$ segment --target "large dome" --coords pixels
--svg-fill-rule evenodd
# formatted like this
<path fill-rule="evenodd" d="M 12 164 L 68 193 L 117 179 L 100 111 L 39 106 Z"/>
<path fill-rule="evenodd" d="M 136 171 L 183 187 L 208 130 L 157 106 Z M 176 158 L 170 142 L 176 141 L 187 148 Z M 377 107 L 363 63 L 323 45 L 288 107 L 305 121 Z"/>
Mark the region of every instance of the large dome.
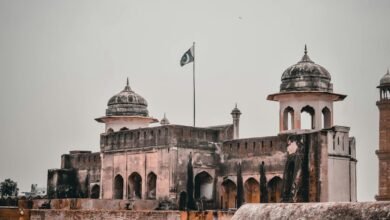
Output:
<path fill-rule="evenodd" d="M 329 72 L 323 67 L 315 63 L 311 60 L 307 54 L 307 49 L 305 44 L 305 51 L 304 55 L 301 60 L 296 64 L 291 66 L 284 71 L 281 78 L 282 82 L 280 88 L 280 92 L 306 91 L 314 91 L 329 92 L 333 92 L 333 86 L 331 82 L 331 76 Z"/>
<path fill-rule="evenodd" d="M 389 69 L 388 69 L 386 74 L 382 77 L 380 81 L 380 85 L 390 85 L 390 74 Z"/>
<path fill-rule="evenodd" d="M 106 116 L 141 116 L 148 117 L 147 102 L 144 98 L 133 91 L 130 89 L 128 78 L 127 80 L 127 84 L 124 89 L 119 93 L 113 96 L 108 102 L 108 107 L 106 111 Z"/>

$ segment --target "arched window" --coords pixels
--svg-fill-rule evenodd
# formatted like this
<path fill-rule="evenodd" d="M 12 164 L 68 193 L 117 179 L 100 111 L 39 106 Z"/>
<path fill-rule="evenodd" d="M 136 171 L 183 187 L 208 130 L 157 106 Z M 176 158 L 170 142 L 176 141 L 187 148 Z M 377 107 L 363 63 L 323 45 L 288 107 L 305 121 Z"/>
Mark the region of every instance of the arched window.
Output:
<path fill-rule="evenodd" d="M 97 184 L 93 186 L 91 190 L 91 196 L 89 196 L 93 199 L 98 199 L 100 194 L 100 189 L 99 184 L 98 186 Z"/>
<path fill-rule="evenodd" d="M 301 111 L 301 129 L 314 129 L 315 127 L 315 119 L 314 121 L 315 115 L 315 111 L 313 107 L 306 105 L 308 106 L 303 107 Z"/>
<path fill-rule="evenodd" d="M 195 176 L 195 199 L 211 200 L 213 195 L 213 179 L 210 174 L 204 171 Z"/>
<path fill-rule="evenodd" d="M 221 208 L 223 209 L 236 208 L 237 191 L 237 187 L 235 183 L 232 181 L 228 179 L 227 178 L 221 185 L 221 194 L 220 192 L 221 198 L 220 202 L 221 204 Z"/>
<path fill-rule="evenodd" d="M 121 175 L 117 175 L 114 179 L 114 198 L 112 199 L 123 199 L 123 179 Z"/>
<path fill-rule="evenodd" d="M 330 128 L 332 126 L 331 121 L 331 113 L 329 109 L 330 108 L 324 107 L 322 110 L 322 116 L 323 128 Z"/>
<path fill-rule="evenodd" d="M 290 130 L 294 128 L 294 109 L 290 106 L 286 108 L 285 109 L 283 113 L 283 129 L 281 130 Z"/>
<path fill-rule="evenodd" d="M 269 181 L 267 185 L 268 191 L 269 200 L 268 198 L 269 203 L 273 203 L 280 202 L 281 197 L 282 185 L 282 180 L 280 177 L 276 176 Z"/>
<path fill-rule="evenodd" d="M 142 179 L 140 175 L 136 172 L 135 172 L 130 175 L 128 180 L 129 184 L 129 188 L 128 193 L 129 191 L 128 198 L 131 199 L 142 199 Z"/>
<path fill-rule="evenodd" d="M 156 187 L 157 177 L 155 173 L 152 172 L 148 174 L 147 179 L 147 195 L 148 199 L 156 199 Z"/>
<path fill-rule="evenodd" d="M 259 188 L 260 186 L 258 181 L 253 178 L 249 178 L 245 183 L 244 185 L 245 189 L 245 202 L 250 203 L 258 203 L 260 200 L 260 192 Z"/>

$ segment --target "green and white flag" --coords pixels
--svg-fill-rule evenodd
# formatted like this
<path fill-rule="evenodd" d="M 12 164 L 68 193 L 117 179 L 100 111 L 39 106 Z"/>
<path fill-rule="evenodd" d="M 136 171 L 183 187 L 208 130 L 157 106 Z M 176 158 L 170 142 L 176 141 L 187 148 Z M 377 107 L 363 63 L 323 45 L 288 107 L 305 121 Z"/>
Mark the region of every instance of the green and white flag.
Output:
<path fill-rule="evenodd" d="M 193 46 L 185 52 L 182 57 L 180 61 L 180 65 L 183 66 L 189 63 L 194 62 L 194 46 Z"/>

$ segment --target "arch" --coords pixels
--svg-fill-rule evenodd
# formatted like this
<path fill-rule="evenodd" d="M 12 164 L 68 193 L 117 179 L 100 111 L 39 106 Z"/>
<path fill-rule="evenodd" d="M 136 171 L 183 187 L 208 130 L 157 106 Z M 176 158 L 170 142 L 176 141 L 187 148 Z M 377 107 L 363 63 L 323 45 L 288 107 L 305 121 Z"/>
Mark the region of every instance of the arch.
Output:
<path fill-rule="evenodd" d="M 94 199 L 98 199 L 100 195 L 100 186 L 97 184 L 95 184 L 91 189 L 91 193 L 90 198 Z"/>
<path fill-rule="evenodd" d="M 150 172 L 147 177 L 147 198 L 150 199 L 156 199 L 156 190 L 157 176 L 154 172 Z"/>
<path fill-rule="evenodd" d="M 281 177 L 275 176 L 268 182 L 267 186 L 268 190 L 268 194 L 269 198 L 268 199 L 269 203 L 273 203 L 280 202 L 281 198 L 282 184 L 282 179 L 280 178 Z"/>
<path fill-rule="evenodd" d="M 128 190 L 129 188 L 128 193 L 129 191 L 128 198 L 131 199 L 142 199 L 142 178 L 139 173 L 135 172 L 134 172 L 129 176 L 128 181 L 129 183 Z"/>
<path fill-rule="evenodd" d="M 301 129 L 314 129 L 315 127 L 315 112 L 314 108 L 308 105 L 301 109 Z"/>
<path fill-rule="evenodd" d="M 123 177 L 121 175 L 117 175 L 114 179 L 114 195 L 113 199 L 123 199 Z"/>
<path fill-rule="evenodd" d="M 330 112 L 329 108 L 325 107 L 322 110 L 322 116 L 323 128 L 330 128 L 332 126 L 331 117 L 331 110 Z"/>
<path fill-rule="evenodd" d="M 187 197 L 187 193 L 184 191 L 182 191 L 179 196 L 179 210 L 186 210 Z"/>
<path fill-rule="evenodd" d="M 259 182 L 255 179 L 251 177 L 247 180 L 246 180 L 244 184 L 245 198 L 245 202 L 250 203 L 258 203 L 260 200 L 260 193 L 259 186 L 260 188 Z"/>
<path fill-rule="evenodd" d="M 114 131 L 112 128 L 108 128 L 106 133 L 113 133 Z"/>
<path fill-rule="evenodd" d="M 283 129 L 281 130 L 292 130 L 294 127 L 294 109 L 291 107 L 289 106 L 285 108 L 283 112 Z"/>
<path fill-rule="evenodd" d="M 236 184 L 232 181 L 228 179 L 224 181 L 223 181 L 221 185 L 221 208 L 223 209 L 236 208 L 237 192 L 237 188 Z"/>
<path fill-rule="evenodd" d="M 195 199 L 200 199 L 211 200 L 213 195 L 213 180 L 212 176 L 208 173 L 204 171 L 202 171 L 195 176 Z"/>
<path fill-rule="evenodd" d="M 123 127 L 119 130 L 122 131 L 130 130 L 126 127 Z"/>

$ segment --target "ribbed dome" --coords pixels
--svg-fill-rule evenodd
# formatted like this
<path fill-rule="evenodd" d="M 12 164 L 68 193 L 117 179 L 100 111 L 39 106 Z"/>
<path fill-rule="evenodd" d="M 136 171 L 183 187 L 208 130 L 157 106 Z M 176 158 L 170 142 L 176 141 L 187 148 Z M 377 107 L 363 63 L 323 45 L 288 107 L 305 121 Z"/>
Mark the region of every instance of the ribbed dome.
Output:
<path fill-rule="evenodd" d="M 331 76 L 329 72 L 323 67 L 315 63 L 311 60 L 307 54 L 307 48 L 305 44 L 305 53 L 301 60 L 296 64 L 291 66 L 284 71 L 281 78 L 282 82 L 280 88 L 280 92 L 305 91 L 314 91 L 333 92 L 333 86 L 331 82 Z"/>
<path fill-rule="evenodd" d="M 390 85 L 390 74 L 389 69 L 388 69 L 386 74 L 382 77 L 380 81 L 380 85 Z"/>
<path fill-rule="evenodd" d="M 127 80 L 127 84 L 124 89 L 119 93 L 113 96 L 108 102 L 108 107 L 106 111 L 106 116 L 142 116 L 146 117 L 148 116 L 148 112 L 147 107 L 148 106 L 147 102 L 144 98 L 133 91 L 130 89 L 128 78 Z"/>

